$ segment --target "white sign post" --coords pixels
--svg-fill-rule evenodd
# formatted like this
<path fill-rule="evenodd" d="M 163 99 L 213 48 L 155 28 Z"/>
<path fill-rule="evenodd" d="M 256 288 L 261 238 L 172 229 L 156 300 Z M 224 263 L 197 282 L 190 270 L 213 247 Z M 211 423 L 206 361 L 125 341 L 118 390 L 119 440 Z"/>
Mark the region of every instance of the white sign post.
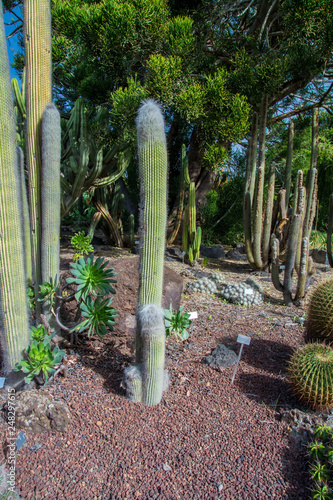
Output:
<path fill-rule="evenodd" d="M 237 338 L 237 342 L 241 344 L 241 345 L 237 361 L 235 367 L 231 382 L 231 384 L 233 384 L 236 374 L 241 356 L 244 344 L 249 345 L 251 340 L 251 337 L 249 337 L 242 335 L 239 334 Z"/>
<path fill-rule="evenodd" d="M 198 318 L 198 314 L 197 311 L 194 311 L 189 313 L 190 317 L 189 315 L 189 320 L 192 320 L 191 327 L 191 336 L 193 332 L 193 320 Z"/>

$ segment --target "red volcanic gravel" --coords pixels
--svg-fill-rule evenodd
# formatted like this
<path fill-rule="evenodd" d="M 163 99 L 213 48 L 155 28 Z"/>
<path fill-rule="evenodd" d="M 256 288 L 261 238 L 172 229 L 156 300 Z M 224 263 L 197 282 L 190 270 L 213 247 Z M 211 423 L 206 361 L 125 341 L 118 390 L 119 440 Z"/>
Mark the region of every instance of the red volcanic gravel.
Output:
<path fill-rule="evenodd" d="M 167 367 L 171 376 L 170 386 L 159 406 L 149 408 L 126 400 L 120 385 L 124 368 L 132 362 L 131 340 L 119 334 L 84 342 L 68 354 L 70 370 L 67 378 L 59 377 L 42 390 L 67 403 L 71 412 L 71 421 L 67 433 L 27 434 L 27 441 L 17 455 L 17 487 L 23 499 L 80 500 L 128 500 L 221 499 L 226 500 L 309 499 L 309 482 L 305 447 L 291 437 L 289 427 L 280 421 L 280 409 L 303 408 L 294 396 L 285 377 L 287 362 L 293 348 L 303 343 L 304 330 L 293 320 L 294 316 L 303 314 L 302 310 L 270 303 L 268 298 L 264 305 L 248 309 L 223 302 L 213 296 L 193 294 L 181 298 L 185 310 L 198 312 L 189 340 L 181 344 L 173 338 L 167 338 Z M 231 385 L 233 366 L 222 371 L 215 370 L 202 363 L 202 358 L 220 343 L 234 344 L 239 333 L 253 336 L 249 346 L 245 346 L 235 382 Z M 0 436 L 4 442 L 7 424 L 0 420 Z M 0 452 L 0 464 L 6 461 L 4 447 Z"/>

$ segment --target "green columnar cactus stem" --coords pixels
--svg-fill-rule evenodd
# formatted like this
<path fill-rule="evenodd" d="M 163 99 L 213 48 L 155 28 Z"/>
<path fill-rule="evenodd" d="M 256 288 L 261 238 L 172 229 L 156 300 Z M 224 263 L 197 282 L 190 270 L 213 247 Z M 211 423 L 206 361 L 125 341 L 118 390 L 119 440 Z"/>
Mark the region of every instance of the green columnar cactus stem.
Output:
<path fill-rule="evenodd" d="M 130 214 L 129 219 L 128 217 L 129 227 L 129 245 L 132 246 L 134 245 L 135 229 L 135 218 L 133 214 Z"/>
<path fill-rule="evenodd" d="M 186 148 L 184 144 L 182 146 L 181 162 L 180 183 L 179 199 L 175 223 L 174 228 L 170 236 L 167 241 L 167 245 L 171 245 L 174 241 L 177 236 L 181 223 L 183 213 L 184 209 L 185 187 L 186 179 L 187 177 L 189 182 L 188 165 L 188 159 L 186 153 Z"/>
<path fill-rule="evenodd" d="M 44 110 L 42 118 L 42 172 L 41 179 L 42 183 L 41 202 L 42 229 L 41 242 L 41 271 L 42 283 L 49 282 L 59 276 L 60 256 L 60 226 L 61 222 L 60 213 L 60 200 L 61 196 L 60 183 L 61 132 L 60 121 L 60 115 L 54 104 L 48 104 Z M 51 327 L 56 330 L 60 330 L 59 329 L 50 308 L 56 309 L 56 304 L 47 302 L 43 303 L 43 312 L 46 316 Z"/>
<path fill-rule="evenodd" d="M 265 215 L 263 228 L 262 245 L 262 259 L 265 267 L 267 267 L 269 257 L 270 245 L 271 232 L 272 218 L 273 207 L 274 201 L 275 173 L 275 164 L 276 163 L 272 162 L 269 172 L 269 177 L 267 198 Z"/>
<path fill-rule="evenodd" d="M 329 200 L 329 216 L 328 220 L 327 237 L 327 255 L 330 266 L 333 267 L 332 243 L 332 239 L 333 219 L 333 194 L 331 194 Z"/>
<path fill-rule="evenodd" d="M 29 344 L 29 322 L 26 290 L 27 284 L 25 270 L 24 243 L 22 223 L 22 202 L 20 198 L 20 180 L 17 151 L 15 146 L 16 132 L 14 117 L 14 111 L 10 81 L 9 64 L 7 54 L 7 45 L 3 17 L 3 9 L 2 0 L 0 0 L 0 101 L 0 235 L 0 287 L 1 327 L 1 343 L 4 348 L 3 354 L 4 360 L 4 368 L 6 375 L 22 358 L 24 348 Z"/>
<path fill-rule="evenodd" d="M 163 280 L 164 258 L 167 212 L 167 160 L 166 143 L 163 118 L 159 108 L 152 100 L 147 100 L 140 109 L 137 119 L 138 149 L 141 190 L 140 241 L 141 246 L 140 265 L 140 282 L 138 303 L 139 307 L 146 304 L 155 304 L 161 307 Z"/>
<path fill-rule="evenodd" d="M 47 282 L 59 275 L 60 234 L 60 165 L 61 143 L 60 114 L 53 104 L 48 104 L 43 112 L 42 123 L 42 200 L 42 248 L 41 252 L 42 256 L 41 261 L 42 283 Z"/>
<path fill-rule="evenodd" d="M 245 193 L 249 191 L 250 195 L 251 205 L 252 205 L 255 183 L 255 177 L 257 161 L 257 145 L 258 123 L 258 115 L 255 111 L 252 118 L 251 133 L 248 145 L 247 156 L 246 172 Z"/>
<path fill-rule="evenodd" d="M 52 103 L 51 68 L 51 17 L 50 0 L 25 0 L 24 5 L 24 31 L 26 74 L 26 151 L 29 182 L 30 219 L 32 239 L 32 249 L 34 272 L 35 295 L 37 296 L 41 282 L 41 147 L 41 126 L 42 114 L 47 103 Z M 38 302 L 36 306 L 38 315 L 39 309 Z"/>
<path fill-rule="evenodd" d="M 196 231 L 196 235 L 193 244 L 193 259 L 196 261 L 199 257 L 200 253 L 200 249 L 202 232 L 201 227 L 197 227 Z"/>
<path fill-rule="evenodd" d="M 140 235 L 140 258 L 139 287 L 137 311 L 136 360 L 137 364 L 141 366 L 142 382 L 142 401 L 149 406 L 158 404 L 161 399 L 163 390 L 165 345 L 165 331 L 163 319 L 163 311 L 161 310 L 163 281 L 165 243 L 167 216 L 167 162 L 166 139 L 164 129 L 164 121 L 159 107 L 153 100 L 148 100 L 140 107 L 137 119 L 137 128 L 139 167 L 141 188 Z"/>
<path fill-rule="evenodd" d="M 312 114 L 312 135 L 311 154 L 311 158 L 310 162 L 311 168 L 317 168 L 318 147 L 319 137 L 319 110 L 318 108 L 314 108 Z"/>
<path fill-rule="evenodd" d="M 142 352 L 142 400 L 149 406 L 157 405 L 161 401 L 164 383 L 165 336 L 164 315 L 163 309 L 153 304 L 147 304 L 139 309 L 138 313 L 140 329 L 140 333 L 143 345 Z"/>
<path fill-rule="evenodd" d="M 258 174 L 256 177 L 256 153 L 257 131 L 257 115 L 253 116 L 251 138 L 249 142 L 249 150 L 247 156 L 248 163 L 246 173 L 244 198 L 243 213 L 243 220 L 246 252 L 251 267 L 260 270 L 267 267 L 270 247 L 270 235 L 272 223 L 273 208 L 274 188 L 275 179 L 274 170 L 274 165 L 271 165 L 270 172 L 268 194 L 268 202 L 266 208 L 264 226 L 262 221 L 263 213 L 264 178 L 265 172 L 265 141 L 268 99 L 266 95 L 262 100 L 261 107 L 260 132 L 259 135 L 259 163 Z M 252 228 L 252 211 L 253 213 L 253 231 Z M 254 181 L 256 185 L 255 194 L 254 191 Z"/>
<path fill-rule="evenodd" d="M 24 237 L 25 258 L 26 266 L 26 272 L 27 282 L 29 286 L 33 286 L 32 271 L 31 239 L 30 220 L 29 213 L 29 209 L 27 193 L 25 177 L 24 168 L 24 158 L 22 149 L 19 147 L 17 147 L 19 171 L 20 177 L 21 193 L 20 197 L 22 201 L 22 214 Z"/>
<path fill-rule="evenodd" d="M 195 191 L 195 184 L 194 182 L 190 182 L 189 197 L 189 213 L 188 211 L 189 219 L 188 223 L 189 227 L 189 232 L 190 242 L 193 243 L 194 237 L 195 239 L 196 229 L 196 212 Z"/>
<path fill-rule="evenodd" d="M 290 193 L 291 185 L 291 181 L 292 161 L 293 149 L 294 127 L 294 123 L 290 122 L 289 126 L 288 141 L 287 154 L 286 165 L 285 180 L 286 198 L 285 202 L 286 210 L 288 210 Z"/>

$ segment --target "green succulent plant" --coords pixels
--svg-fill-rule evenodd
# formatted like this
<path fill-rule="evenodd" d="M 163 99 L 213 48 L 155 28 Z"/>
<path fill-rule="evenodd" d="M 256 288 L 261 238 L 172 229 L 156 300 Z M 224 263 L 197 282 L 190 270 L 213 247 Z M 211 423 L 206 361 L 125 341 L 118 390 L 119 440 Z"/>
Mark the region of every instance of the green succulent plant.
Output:
<path fill-rule="evenodd" d="M 311 296 L 308 309 L 307 318 L 307 339 L 310 341 L 320 341 L 329 343 L 333 343 L 333 279 L 329 279 L 316 287 Z"/>
<path fill-rule="evenodd" d="M 329 480 L 330 478 L 330 472 L 325 464 L 319 462 L 314 464 L 311 468 L 311 479 L 320 483 L 322 483 Z"/>
<path fill-rule="evenodd" d="M 51 304 L 53 301 L 57 292 L 59 285 L 58 281 L 57 276 L 53 279 L 51 278 L 49 282 L 45 282 L 38 288 L 40 288 L 38 296 L 38 300 L 39 302 L 43 302 L 47 301 Z"/>
<path fill-rule="evenodd" d="M 112 279 L 112 277 L 117 275 L 112 268 L 110 269 L 105 269 L 107 262 L 103 258 L 99 257 L 93 263 L 93 256 L 91 256 L 86 259 L 83 257 L 76 262 L 71 264 L 72 269 L 71 272 L 76 277 L 67 279 L 67 283 L 77 285 L 77 289 L 75 295 L 76 301 L 86 301 L 87 297 L 91 295 L 93 296 L 106 295 L 110 293 L 115 294 L 116 292 L 110 283 L 116 283 L 116 280 Z"/>
<path fill-rule="evenodd" d="M 86 319 L 76 326 L 75 330 L 81 332 L 88 329 L 88 335 L 89 339 L 92 335 L 96 334 L 100 337 L 104 336 L 107 332 L 107 327 L 113 332 L 113 326 L 116 322 L 114 319 L 118 314 L 120 312 L 111 307 L 112 298 L 102 300 L 102 297 L 97 297 L 95 301 L 94 301 L 88 296 L 85 301 L 81 305 L 81 313 Z"/>
<path fill-rule="evenodd" d="M 322 485 L 318 485 L 313 489 L 312 494 L 312 498 L 315 500 L 332 500 L 333 498 L 332 492 L 326 484 Z"/>
<path fill-rule="evenodd" d="M 307 405 L 315 409 L 327 408 L 333 405 L 333 349 L 329 346 L 322 344 L 315 343 L 309 344 L 295 351 L 289 363 L 288 371 L 289 379 L 295 391 Z"/>
<path fill-rule="evenodd" d="M 33 341 L 26 351 L 27 353 L 27 359 L 19 362 L 15 367 L 15 371 L 22 371 L 28 375 L 25 378 L 26 384 L 33 380 L 35 376 L 43 375 L 42 376 L 46 385 L 50 375 L 51 377 L 55 372 L 55 367 L 60 364 L 63 357 L 66 353 L 58 348 L 52 350 L 48 339 L 47 338 L 42 342 Z"/>
<path fill-rule="evenodd" d="M 186 329 L 191 325 L 192 321 L 189 319 L 190 315 L 183 311 L 183 306 L 180 307 L 178 311 L 172 311 L 172 305 L 170 305 L 170 309 L 166 309 L 164 312 L 166 333 L 167 338 L 173 334 L 178 338 L 184 341 L 184 340 L 188 339 L 189 335 L 188 331 Z"/>
<path fill-rule="evenodd" d="M 45 327 L 43 324 L 40 324 L 36 327 L 32 326 L 31 328 L 30 337 L 32 341 L 42 342 L 46 341 L 49 342 L 54 335 L 55 334 L 50 334 L 50 333 Z"/>
<path fill-rule="evenodd" d="M 74 235 L 71 240 L 71 243 L 76 252 L 73 256 L 73 259 L 75 263 L 79 258 L 80 258 L 91 253 L 94 249 L 91 243 L 91 239 L 89 235 L 85 235 L 84 231 L 80 231 L 80 232 L 74 234 Z"/>

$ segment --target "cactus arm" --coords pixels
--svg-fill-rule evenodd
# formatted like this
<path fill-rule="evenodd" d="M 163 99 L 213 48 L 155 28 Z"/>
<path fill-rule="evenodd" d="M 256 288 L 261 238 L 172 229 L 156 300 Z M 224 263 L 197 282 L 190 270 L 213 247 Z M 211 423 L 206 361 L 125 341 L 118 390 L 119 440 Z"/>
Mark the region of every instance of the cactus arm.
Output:
<path fill-rule="evenodd" d="M 268 96 L 264 96 L 261 103 L 260 116 L 260 122 L 259 141 L 258 164 L 258 166 L 263 168 L 264 170 L 265 168 L 265 144 L 266 132 L 267 120 L 268 100 Z"/>
<path fill-rule="evenodd" d="M 302 298 L 305 296 L 306 286 L 306 282 L 310 270 L 311 273 L 311 263 L 309 263 L 309 238 L 307 237 L 302 238 L 301 254 L 299 272 L 299 277 L 297 287 L 296 298 Z"/>
<path fill-rule="evenodd" d="M 294 128 L 294 123 L 290 122 L 289 126 L 288 137 L 287 158 L 286 160 L 285 179 L 286 198 L 285 202 L 286 210 L 288 210 L 291 185 L 292 158 L 293 150 Z"/>
<path fill-rule="evenodd" d="M 243 216 L 243 220 L 245 240 L 245 247 L 248 260 L 252 268 L 256 268 L 255 262 L 253 254 L 252 241 L 252 232 L 251 225 L 252 221 L 251 216 L 251 195 L 249 191 L 247 191 L 244 196 Z"/>
<path fill-rule="evenodd" d="M 262 208 L 263 200 L 264 178 L 264 168 L 261 166 L 258 171 L 258 175 L 254 203 L 254 209 L 253 236 L 253 251 L 254 261 L 257 268 L 260 269 L 264 266 L 263 265 L 261 254 L 262 228 Z"/>
<path fill-rule="evenodd" d="M 42 270 L 42 282 L 49 281 L 59 275 L 60 234 L 60 166 L 61 144 L 60 116 L 58 111 L 53 104 L 48 104 L 43 112 L 42 125 L 42 201 L 42 260 L 41 264 Z"/>
<path fill-rule="evenodd" d="M 120 153 L 118 159 L 118 167 L 116 172 L 100 179 L 96 179 L 93 184 L 94 186 L 99 187 L 103 187 L 116 182 L 119 178 L 123 176 L 123 175 L 127 169 L 131 158 L 130 154 L 126 153 Z"/>
<path fill-rule="evenodd" d="M 192 243 L 195 237 L 196 231 L 196 213 L 195 192 L 195 183 L 191 181 L 190 185 L 189 194 L 189 204 L 188 202 L 189 209 L 188 213 L 189 219 L 188 226 L 189 224 L 189 234 L 191 243 Z"/>
<path fill-rule="evenodd" d="M 41 165 L 41 126 L 42 114 L 47 103 L 52 103 L 51 72 L 51 19 L 50 0 L 25 0 L 24 5 L 24 29 L 26 76 L 26 142 L 27 164 L 29 181 L 30 219 L 32 238 L 32 250 L 34 266 L 34 283 L 36 297 L 41 283 Z"/>
<path fill-rule="evenodd" d="M 279 259 L 279 241 L 277 237 L 273 234 L 272 233 L 271 242 L 272 265 L 271 273 L 272 281 L 274 286 L 278 291 L 283 292 L 284 290 L 283 284 L 280 282 L 279 273 L 279 268 L 280 264 Z"/>
<path fill-rule="evenodd" d="M 167 245 L 171 245 L 174 241 L 178 233 L 180 227 L 184 209 L 185 189 L 185 180 L 186 170 L 188 176 L 188 159 L 186 155 L 186 148 L 184 144 L 182 145 L 181 164 L 180 183 L 179 200 L 177 210 L 176 218 L 173 231 L 167 241 Z"/>
<path fill-rule="evenodd" d="M 288 306 L 292 303 L 292 276 L 295 265 L 297 242 L 298 241 L 301 223 L 301 216 L 297 213 L 292 219 L 289 237 L 286 255 L 285 267 L 284 286 L 284 292 L 283 290 L 285 304 Z"/>
<path fill-rule="evenodd" d="M 297 246 L 295 265 L 297 273 L 299 274 L 300 268 L 302 248 L 302 230 L 304 219 L 304 211 L 306 199 L 306 188 L 302 186 L 300 186 L 298 192 L 296 213 L 300 215 L 301 215 L 301 220 L 300 231 Z"/>
<path fill-rule="evenodd" d="M 165 343 L 165 336 L 164 317 L 163 310 L 154 304 L 147 304 L 137 311 L 140 318 L 141 336 L 143 341 L 142 358 L 142 400 L 149 406 L 158 405 L 162 398 L 164 375 Z"/>
<path fill-rule="evenodd" d="M 0 302 L 1 324 L 1 340 L 3 351 L 3 367 L 6 375 L 22 358 L 24 349 L 29 343 L 29 322 L 26 292 L 26 282 L 23 233 L 22 228 L 22 216 L 20 194 L 20 178 L 18 168 L 18 158 L 15 144 L 16 134 L 8 57 L 7 56 L 7 44 L 3 19 L 3 7 L 2 0 L 0 0 L 0 101 L 0 235 Z"/>
<path fill-rule="evenodd" d="M 26 117 L 26 110 L 25 103 L 23 99 L 23 96 L 20 90 L 18 82 L 16 78 L 13 78 L 11 82 L 13 91 L 15 105 L 18 107 L 19 112 L 21 115 L 24 120 Z M 22 83 L 22 89 L 23 87 L 23 81 Z"/>
<path fill-rule="evenodd" d="M 310 237 L 313 222 L 315 215 L 316 210 L 317 192 L 317 168 L 312 168 L 309 174 L 308 179 L 307 198 L 305 214 L 303 226 L 303 237 Z"/>
<path fill-rule="evenodd" d="M 271 163 L 269 174 L 268 193 L 267 198 L 265 216 L 263 229 L 262 246 L 262 260 L 265 267 L 267 267 L 268 263 L 270 246 L 271 231 L 272 221 L 272 216 L 274 200 L 275 176 L 275 163 L 273 162 Z"/>
<path fill-rule="evenodd" d="M 24 241 L 26 269 L 26 276 L 28 285 L 32 286 L 33 283 L 32 278 L 32 266 L 31 243 L 30 220 L 29 213 L 29 209 L 27 193 L 25 177 L 24 168 L 24 158 L 22 149 L 19 146 L 17 149 L 19 170 L 21 195 L 20 197 L 22 201 L 22 217 L 23 221 Z"/>
<path fill-rule="evenodd" d="M 91 220 L 91 221 L 88 232 L 91 242 L 92 241 L 95 231 L 100 220 L 102 216 L 101 212 L 95 212 Z"/>
<path fill-rule="evenodd" d="M 294 198 L 293 202 L 292 213 L 293 215 L 297 213 L 298 202 L 298 198 L 299 188 L 303 186 L 303 172 L 302 170 L 298 170 L 296 180 L 294 192 Z"/>
<path fill-rule="evenodd" d="M 258 114 L 255 112 L 253 116 L 251 131 L 251 136 L 249 145 L 250 147 L 249 167 L 248 179 L 246 185 L 246 190 L 250 191 L 251 207 L 252 207 L 253 198 L 255 185 L 255 179 L 257 160 L 257 148 L 258 126 Z"/>
<path fill-rule="evenodd" d="M 333 267 L 332 243 L 332 239 L 333 219 L 333 194 L 331 194 L 329 200 L 329 216 L 328 220 L 327 237 L 327 255 L 330 266 L 331 267 Z"/>
<path fill-rule="evenodd" d="M 197 260 L 199 258 L 200 254 L 200 249 L 202 233 L 201 227 L 198 227 L 197 226 L 195 239 L 193 243 L 193 249 L 194 251 L 193 256 L 194 260 Z"/>
<path fill-rule="evenodd" d="M 188 206 L 185 207 L 183 222 L 182 242 L 182 247 L 184 252 L 188 255 L 189 248 L 188 233 L 189 232 L 188 227 Z"/>
<path fill-rule="evenodd" d="M 134 245 L 135 229 L 135 219 L 134 214 L 130 214 L 128 218 L 129 228 L 129 242 L 130 246 L 132 246 Z"/>

